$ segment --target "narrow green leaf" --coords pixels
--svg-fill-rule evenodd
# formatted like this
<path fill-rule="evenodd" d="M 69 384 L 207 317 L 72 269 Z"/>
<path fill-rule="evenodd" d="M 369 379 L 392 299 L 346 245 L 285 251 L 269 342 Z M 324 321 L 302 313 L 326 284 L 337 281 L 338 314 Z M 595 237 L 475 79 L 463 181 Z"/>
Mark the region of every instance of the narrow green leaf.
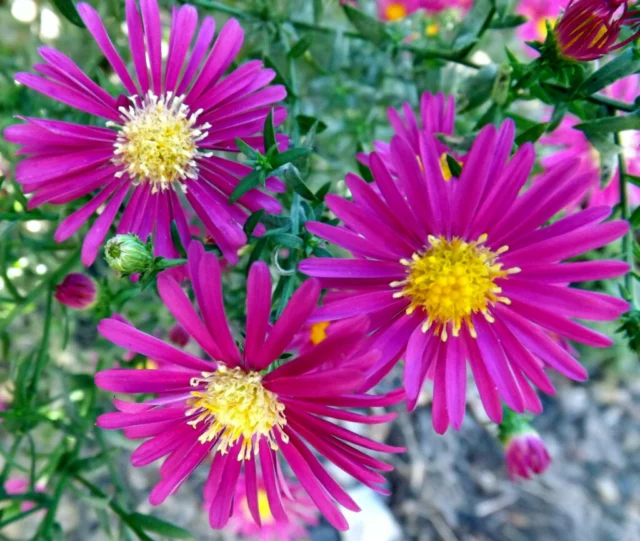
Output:
<path fill-rule="evenodd" d="M 252 234 L 256 227 L 260 222 L 261 219 L 265 213 L 265 209 L 261 209 L 251 214 L 251 215 L 247 220 L 244 225 L 243 229 L 248 239 Z"/>
<path fill-rule="evenodd" d="M 267 237 L 261 237 L 258 241 L 254 246 L 248 261 L 247 269 L 249 269 L 253 263 L 259 260 L 264 250 L 267 245 L 268 239 Z"/>
<path fill-rule="evenodd" d="M 79 15 L 75 5 L 72 0 L 52 0 L 52 2 L 58 10 L 68 21 L 77 26 L 81 28 L 85 28 L 85 24 Z"/>
<path fill-rule="evenodd" d="M 629 220 L 630 223 L 633 228 L 637 228 L 640 227 L 640 207 L 639 207 L 634 210 Z"/>
<path fill-rule="evenodd" d="M 494 64 L 490 64 L 481 68 L 475 75 L 464 80 L 460 87 L 461 93 L 460 108 L 465 111 L 469 111 L 478 107 L 484 103 L 491 97 L 498 74 L 498 67 Z"/>
<path fill-rule="evenodd" d="M 174 246 L 178 251 L 181 257 L 186 258 L 187 254 L 182 242 L 176 223 L 172 220 L 171 227 L 171 232 L 172 242 Z"/>
<path fill-rule="evenodd" d="M 611 133 L 632 130 L 640 130 L 640 111 L 636 111 L 636 112 L 621 116 L 606 117 L 588 121 L 577 125 L 574 127 L 584 132 L 601 133 Z"/>
<path fill-rule="evenodd" d="M 343 7 L 347 17 L 353 26 L 368 40 L 374 43 L 379 44 L 390 39 L 390 35 L 385 24 L 376 18 L 372 17 L 360 10 L 347 4 Z"/>
<path fill-rule="evenodd" d="M 263 60 L 265 67 L 272 69 L 276 74 L 273 83 L 276 84 L 281 84 L 285 86 L 287 93 L 288 98 L 295 98 L 297 95 L 286 76 L 282 72 L 279 67 L 269 56 L 265 56 Z"/>
<path fill-rule="evenodd" d="M 128 516 L 131 525 L 134 525 L 148 532 L 157 533 L 173 539 L 194 539 L 193 535 L 187 530 L 155 517 L 138 513 L 133 513 Z"/>
<path fill-rule="evenodd" d="M 111 449 L 108 451 L 102 452 L 90 457 L 88 457 L 74 461 L 71 467 L 72 471 L 79 473 L 83 473 L 93 471 L 107 465 L 108 462 L 118 450 L 116 449 Z"/>
<path fill-rule="evenodd" d="M 304 241 L 300 238 L 295 235 L 288 233 L 277 233 L 270 236 L 273 241 L 278 244 L 286 247 L 296 249 L 304 247 Z"/>
<path fill-rule="evenodd" d="M 249 158 L 254 160 L 259 157 L 259 153 L 249 145 L 239 138 L 235 138 L 236 144 L 239 150 Z"/>
<path fill-rule="evenodd" d="M 490 24 L 490 28 L 495 29 L 508 29 L 517 27 L 527 22 L 528 18 L 522 15 L 508 15 L 501 19 L 492 21 Z"/>
<path fill-rule="evenodd" d="M 312 116 L 306 115 L 296 115 L 296 121 L 302 134 L 305 134 L 311 130 L 314 125 L 316 125 L 316 133 L 320 134 L 327 129 L 328 125 L 324 122 Z"/>
<path fill-rule="evenodd" d="M 452 176 L 456 178 L 459 178 L 462 171 L 462 167 L 460 163 L 447 153 L 446 158 L 447 164 Z"/>
<path fill-rule="evenodd" d="M 457 34 L 454 39 L 452 47 L 454 51 L 462 52 L 471 48 L 477 41 L 479 36 L 485 27 L 485 25 L 489 25 L 495 10 L 490 0 L 475 0 L 472 8 L 459 25 Z"/>
<path fill-rule="evenodd" d="M 316 192 L 315 195 L 316 200 L 323 201 L 325 197 L 329 192 L 331 188 L 332 182 L 330 181 L 321 186 Z"/>
<path fill-rule="evenodd" d="M 528 129 L 517 136 L 515 142 L 517 145 L 521 145 L 527 142 L 536 142 L 545 132 L 549 123 L 539 123 Z"/>
<path fill-rule="evenodd" d="M 290 166 L 285 169 L 284 176 L 284 180 L 289 187 L 303 198 L 309 201 L 316 201 L 316 196 L 306 185 L 302 179 L 298 171 L 295 167 Z"/>
<path fill-rule="evenodd" d="M 275 148 L 277 153 L 277 143 L 274 125 L 273 122 L 273 109 L 271 109 L 268 114 L 265 120 L 264 129 L 264 149 L 266 154 L 270 149 Z"/>
<path fill-rule="evenodd" d="M 266 178 L 266 175 L 264 171 L 260 169 L 255 169 L 240 181 L 233 191 L 229 199 L 230 204 L 235 202 L 246 193 L 255 187 L 263 185 Z"/>
<path fill-rule="evenodd" d="M 311 39 L 309 35 L 305 35 L 299 40 L 294 44 L 287 54 L 291 58 L 297 58 L 301 56 L 308 50 L 311 45 Z"/>
<path fill-rule="evenodd" d="M 569 105 L 570 104 L 562 102 L 557 104 L 554 108 L 552 116 L 547 126 L 546 130 L 547 134 L 553 132 L 560 124 L 568 111 Z"/>
<path fill-rule="evenodd" d="M 318 23 L 321 21 L 324 11 L 324 0 L 313 0 L 313 8 L 314 22 Z"/>
<path fill-rule="evenodd" d="M 270 165 L 275 169 L 294 161 L 310 153 L 312 149 L 305 147 L 295 147 L 281 153 L 274 157 L 270 161 Z"/>
<path fill-rule="evenodd" d="M 607 87 L 616 81 L 640 71 L 640 50 L 632 47 L 626 50 L 599 69 L 586 79 L 578 89 L 578 92 L 583 95 L 589 96 Z"/>

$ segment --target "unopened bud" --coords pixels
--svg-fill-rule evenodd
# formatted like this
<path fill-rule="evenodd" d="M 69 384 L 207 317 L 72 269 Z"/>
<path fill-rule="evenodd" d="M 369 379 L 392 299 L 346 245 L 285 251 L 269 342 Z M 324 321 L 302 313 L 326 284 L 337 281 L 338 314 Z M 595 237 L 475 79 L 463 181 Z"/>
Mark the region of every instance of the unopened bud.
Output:
<path fill-rule="evenodd" d="M 126 275 L 138 273 L 142 273 L 150 269 L 155 259 L 149 246 L 140 240 L 136 235 L 130 234 L 118 235 L 108 241 L 105 247 L 105 258 L 109 266 L 116 271 Z"/>

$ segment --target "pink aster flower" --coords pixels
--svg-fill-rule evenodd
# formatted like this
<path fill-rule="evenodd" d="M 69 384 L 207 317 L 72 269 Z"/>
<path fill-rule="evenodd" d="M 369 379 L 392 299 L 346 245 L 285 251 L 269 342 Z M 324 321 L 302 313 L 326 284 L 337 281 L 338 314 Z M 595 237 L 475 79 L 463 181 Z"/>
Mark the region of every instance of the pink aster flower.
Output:
<path fill-rule="evenodd" d="M 576 381 L 588 377 L 584 368 L 550 336 L 548 332 L 596 347 L 609 347 L 613 341 L 573 320 L 613 320 L 628 309 L 627 302 L 603 294 L 570 288 L 568 283 L 616 277 L 629 271 L 626 262 L 600 260 L 562 263 L 622 237 L 628 229 L 627 221 L 603 221 L 611 214 L 608 207 L 595 207 L 543 226 L 579 193 L 587 190 L 586 175 L 575 171 L 577 160 L 569 160 L 552 170 L 532 187 L 526 187 L 535 159 L 533 147 L 526 143 L 510 158 L 516 127 L 508 120 L 498 130 L 493 126 L 483 127 L 463 161 L 460 177 L 445 180 L 435 139 L 423 133 L 419 134 L 419 155 L 400 135 L 393 138 L 388 161 L 375 152 L 369 159 L 379 193 L 353 173 L 345 179 L 354 201 L 329 194 L 326 204 L 345 226 L 308 222 L 309 232 L 352 253 L 355 259 L 307 259 L 300 264 L 301 272 L 320 278 L 323 286 L 350 296 L 317 308 L 310 321 L 336 321 L 365 314 L 371 319 L 372 347 L 383 352 L 378 363 L 368 371 L 367 387 L 380 379 L 403 356 L 405 363 L 404 382 L 410 410 L 415 407 L 424 380 L 434 379 L 433 423 L 437 432 L 443 433 L 450 424 L 459 429 L 464 417 L 468 362 L 489 417 L 497 423 L 502 419 L 501 400 L 514 411 L 541 412 L 541 404 L 531 384 L 550 394 L 555 391 L 542 366 L 551 367 Z"/>
<path fill-rule="evenodd" d="M 428 12 L 435 13 L 450 9 L 459 8 L 465 10 L 470 9 L 473 4 L 473 0 L 421 0 L 421 7 Z"/>
<path fill-rule="evenodd" d="M 391 107 L 388 110 L 388 118 L 395 134 L 405 140 L 418 156 L 419 150 L 420 133 L 430 136 L 434 134 L 441 134 L 452 135 L 454 129 L 456 108 L 454 96 L 445 96 L 442 92 L 435 95 L 425 91 L 420 98 L 420 118 L 418 119 L 409 103 L 403 103 L 401 112 Z M 379 140 L 373 143 L 374 149 L 386 163 L 391 164 L 390 155 L 391 151 L 389 143 Z M 365 165 L 370 166 L 369 155 L 361 152 L 357 157 L 359 161 Z M 436 144 L 441 153 L 447 151 L 446 146 L 436 140 Z"/>
<path fill-rule="evenodd" d="M 257 513 L 260 518 L 260 524 L 256 523 L 251 512 L 247 490 L 247 479 L 245 475 L 240 475 L 234 499 L 232 516 L 227 526 L 227 530 L 250 539 L 262 541 L 296 541 L 308 537 L 307 526 L 318 524 L 317 509 L 300 484 L 290 479 L 285 480 L 289 490 L 280 494 L 281 501 L 287 515 L 288 520 L 284 521 L 276 519 L 270 507 L 266 484 L 262 475 L 258 474 L 255 482 L 257 493 Z M 206 501 L 204 506 L 208 509 L 210 504 Z"/>
<path fill-rule="evenodd" d="M 578 159 L 577 169 L 587 177 L 588 191 L 584 194 L 578 194 L 568 208 L 573 211 L 584 203 L 589 207 L 605 205 L 611 207 L 615 206 L 619 201 L 619 173 L 616 165 L 610 182 L 602 189 L 601 184 L 600 158 L 596 149 L 592 146 L 584 133 L 573 127 L 581 121 L 573 115 L 566 115 L 559 127 L 551 133 L 542 137 L 539 142 L 542 148 L 555 150 L 542 158 L 541 163 L 544 169 L 548 171 L 570 159 Z M 640 134 L 636 131 L 621 132 L 623 150 L 629 172 L 635 175 L 640 175 Z M 608 87 L 603 93 L 613 98 L 626 102 L 633 102 L 640 91 L 640 75 L 632 75 L 621 80 Z M 640 205 L 640 188 L 630 185 L 630 202 L 633 207 Z"/>
<path fill-rule="evenodd" d="M 130 74 L 111 41 L 97 12 L 87 3 L 78 4 L 78 12 L 124 87 L 124 93 L 115 98 L 95 83 L 69 57 L 47 46 L 39 49 L 44 62 L 34 67 L 38 74 L 17 73 L 18 82 L 60 102 L 98 118 L 104 126 L 89 126 L 35 118 L 24 118 L 25 123 L 9 127 L 4 133 L 7 141 L 21 145 L 20 154 L 29 156 L 16 167 L 16 179 L 31 196 L 29 209 L 45 203 L 64 204 L 91 194 L 91 200 L 61 223 L 54 238 L 60 242 L 70 237 L 93 215 L 100 211 L 84 240 L 81 259 L 86 266 L 92 263 L 120 207 L 125 206 L 117 226 L 117 233 L 134 233 L 144 240 L 155 231 L 155 255 L 173 258 L 179 256 L 171 240 L 171 223 L 175 221 L 183 246 L 192 240 L 183 207 L 187 202 L 228 259 L 236 262 L 238 249 L 247 242 L 242 227 L 251 211 L 280 212 L 278 200 L 256 188 L 233 204 L 228 203 L 228 196 L 251 168 L 218 155 L 222 152 L 238 152 L 235 137 L 263 151 L 260 133 L 269 110 L 287 94 L 283 86 L 267 86 L 275 77 L 273 70 L 263 69 L 261 61 L 251 61 L 224 76 L 243 44 L 243 30 L 234 18 L 226 22 L 214 43 L 215 21 L 207 16 L 198 30 L 197 9 L 188 5 L 174 7 L 167 61 L 162 62 L 160 13 L 156 0 L 140 0 L 140 13 L 134 0 L 126 0 L 126 17 L 135 77 Z M 281 124 L 287 115 L 283 107 L 275 107 L 274 124 Z M 266 187 L 277 192 L 285 187 L 273 177 L 266 182 Z M 278 136 L 281 145 L 286 143 L 285 136 Z"/>
<path fill-rule="evenodd" d="M 568 0 L 523 0 L 519 2 L 516 10 L 518 14 L 527 17 L 528 21 L 517 28 L 517 36 L 524 41 L 537 41 L 544 42 L 547 35 L 547 20 L 553 25 L 560 14 L 562 9 L 567 5 Z M 527 52 L 535 53 L 533 49 L 527 48 Z"/>
<path fill-rule="evenodd" d="M 8 495 L 16 495 L 28 493 L 30 483 L 28 478 L 15 477 L 7 480 L 4 485 L 4 489 Z M 23 501 L 20 506 L 20 511 L 25 512 L 33 509 L 36 505 L 36 503 L 32 501 Z M 37 482 L 34 487 L 35 492 L 42 493 L 46 491 L 46 485 L 42 482 Z"/>
<path fill-rule="evenodd" d="M 528 429 L 527 431 L 512 435 L 505 444 L 505 460 L 508 473 L 513 482 L 518 478 L 531 479 L 532 474 L 539 475 L 545 472 L 551 464 L 551 458 L 540 436 L 533 429 Z"/>
<path fill-rule="evenodd" d="M 640 30 L 636 31 L 640 23 L 640 11 L 629 11 L 628 0 L 571 0 L 554 28 L 554 38 L 560 55 L 571 60 L 584 61 L 595 60 L 631 42 L 640 34 Z M 635 33 L 623 41 L 618 41 L 621 30 L 627 24 Z"/>
<path fill-rule="evenodd" d="M 97 290 L 96 283 L 91 278 L 84 274 L 76 273 L 72 273 L 67 275 L 61 283 L 56 286 L 54 295 L 57 301 L 70 308 L 81 310 L 89 309 L 95 304 L 97 296 Z"/>
<path fill-rule="evenodd" d="M 151 492 L 150 503 L 162 504 L 206 457 L 214 458 L 204 490 L 211 527 L 223 528 L 233 513 L 233 497 L 241 472 L 244 468 L 248 506 L 255 521 L 259 523 L 257 472 L 262 473 L 271 513 L 280 522 L 288 519 L 281 495 L 289 490 L 281 464 L 286 462 L 317 507 L 334 527 L 343 530 L 348 526 L 337 504 L 356 511 L 358 507 L 328 473 L 309 446 L 365 485 L 381 493 L 384 477 L 377 471 L 389 471 L 392 467 L 358 449 L 395 453 L 400 449 L 369 440 L 326 419 L 350 421 L 368 424 L 391 420 L 395 414 L 366 416 L 343 409 L 390 405 L 404 398 L 401 390 L 382 396 L 370 396 L 359 391 L 365 382 L 364 372 L 377 361 L 379 352 L 370 350 L 351 358 L 365 341 L 368 324 L 365 318 L 357 318 L 307 353 L 291 357 L 283 364 L 279 359 L 316 306 L 321 291 L 316 280 L 307 281 L 295 292 L 276 324 L 268 325 L 271 308 L 271 278 L 265 263 L 253 264 L 248 279 L 246 336 L 242 350 L 234 341 L 224 312 L 219 264 L 214 254 L 206 253 L 201 244 L 193 241 L 188 252 L 188 268 L 200 317 L 177 282 L 165 273 L 158 278 L 159 295 L 176 319 L 209 356 L 205 360 L 177 349 L 116 319 L 104 319 L 98 327 L 103 336 L 116 344 L 162 362 L 158 370 L 109 370 L 95 375 L 98 387 L 117 393 L 154 394 L 158 397 L 140 403 L 114 401 L 120 411 L 99 416 L 98 425 L 106 429 L 124 429 L 128 439 L 146 439 L 131 456 L 134 466 L 143 466 L 164 458 L 160 471 L 161 479 Z M 348 368 L 334 367 L 332 360 L 348 356 Z"/>
<path fill-rule="evenodd" d="M 419 0 L 379 0 L 377 2 L 379 18 L 385 21 L 389 21 L 391 22 L 400 20 L 415 12 L 420 8 L 420 4 Z"/>

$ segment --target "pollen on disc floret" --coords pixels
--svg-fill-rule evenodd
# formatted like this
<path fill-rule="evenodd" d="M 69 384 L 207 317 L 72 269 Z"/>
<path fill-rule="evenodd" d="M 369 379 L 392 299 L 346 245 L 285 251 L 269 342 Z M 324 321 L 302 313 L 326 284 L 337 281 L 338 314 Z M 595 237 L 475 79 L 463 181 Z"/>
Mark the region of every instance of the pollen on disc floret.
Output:
<path fill-rule="evenodd" d="M 494 320 L 490 313 L 491 306 L 497 303 L 510 304 L 510 299 L 500 295 L 502 288 L 496 284 L 496 279 L 505 278 L 520 271 L 516 268 L 504 269 L 498 260 L 500 255 L 509 249 L 506 245 L 494 251 L 483 245 L 487 239 L 487 235 L 481 235 L 476 241 L 468 242 L 456 237 L 448 240 L 444 237 L 429 236 L 429 245 L 424 252 L 414 253 L 411 260 L 402 260 L 401 263 L 407 267 L 408 276 L 404 281 L 391 283 L 391 287 L 402 287 L 402 290 L 394 294 L 395 298 L 408 297 L 411 301 L 406 314 L 411 314 L 418 308 L 424 308 L 427 318 L 422 327 L 424 333 L 434 325 L 435 333 L 444 341 L 448 340 L 449 326 L 454 337 L 458 336 L 463 324 L 467 325 L 472 336 L 477 336 L 472 321 L 472 314 L 481 313 L 490 323 Z"/>
<path fill-rule="evenodd" d="M 284 414 L 285 406 L 279 402 L 277 395 L 263 387 L 261 374 L 257 372 L 247 372 L 240 368 L 229 368 L 221 364 L 214 373 L 202 373 L 202 378 L 192 378 L 191 386 L 200 388 L 191 392 L 192 398 L 188 400 L 191 407 L 186 413 L 187 416 L 198 415 L 188 423 L 196 429 L 202 421 L 208 426 L 199 439 L 202 444 L 217 439 L 216 450 L 224 454 L 237 441 L 242 437 L 242 449 L 238 456 L 239 460 L 250 458 L 252 453 L 258 451 L 257 444 L 260 438 L 265 438 L 273 450 L 279 450 L 274 431 L 277 430 L 282 441 L 287 442 L 289 437 L 282 431 L 287 422 Z"/>
<path fill-rule="evenodd" d="M 203 110 L 198 110 L 192 113 L 184 102 L 185 95 L 177 96 L 170 92 L 158 97 L 150 90 L 142 100 L 135 96 L 130 97 L 131 104 L 128 108 L 120 107 L 122 123 L 109 122 L 108 125 L 119 129 L 114 148 L 114 163 L 124 166 L 117 176 L 128 174 L 135 183 L 148 182 L 152 183 L 152 193 L 169 188 L 174 182 L 197 178 L 198 169 L 197 158 L 211 156 L 210 152 L 203 151 L 198 148 L 198 143 L 207 137 L 210 124 L 206 123 L 198 125 L 197 120 Z"/>

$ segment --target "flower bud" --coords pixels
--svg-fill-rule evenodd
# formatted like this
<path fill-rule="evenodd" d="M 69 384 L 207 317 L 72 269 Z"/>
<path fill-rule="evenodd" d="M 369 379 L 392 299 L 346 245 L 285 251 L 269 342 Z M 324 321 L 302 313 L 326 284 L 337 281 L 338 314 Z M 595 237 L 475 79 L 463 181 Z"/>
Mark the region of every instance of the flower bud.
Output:
<path fill-rule="evenodd" d="M 555 44 L 557 52 L 563 58 L 576 61 L 588 61 L 595 60 L 635 39 L 636 35 L 620 43 L 616 43 L 623 25 L 628 25 L 632 28 L 638 25 L 637 12 L 628 12 L 628 2 L 623 0 L 572 0 L 549 37 Z"/>
<path fill-rule="evenodd" d="M 169 339 L 172 343 L 181 347 L 186 346 L 190 339 L 190 336 L 184 328 L 180 324 L 175 324 L 169 331 Z"/>
<path fill-rule="evenodd" d="M 70 308 L 81 310 L 89 309 L 95 304 L 97 296 L 97 288 L 94 280 L 83 274 L 77 273 L 71 273 L 65 277 L 63 281 L 57 285 L 54 296 L 58 302 Z"/>
<path fill-rule="evenodd" d="M 136 235 L 130 234 L 118 235 L 108 241 L 105 247 L 105 258 L 110 267 L 116 271 L 127 275 L 129 274 L 142 273 L 150 269 L 155 259 L 149 246 L 140 240 Z"/>
<path fill-rule="evenodd" d="M 508 473 L 512 480 L 516 480 L 517 478 L 530 479 L 532 474 L 539 475 L 543 473 L 549 466 L 551 462 L 551 458 L 540 436 L 532 428 L 524 432 L 512 435 L 507 441 L 505 445 L 505 460 Z"/>

